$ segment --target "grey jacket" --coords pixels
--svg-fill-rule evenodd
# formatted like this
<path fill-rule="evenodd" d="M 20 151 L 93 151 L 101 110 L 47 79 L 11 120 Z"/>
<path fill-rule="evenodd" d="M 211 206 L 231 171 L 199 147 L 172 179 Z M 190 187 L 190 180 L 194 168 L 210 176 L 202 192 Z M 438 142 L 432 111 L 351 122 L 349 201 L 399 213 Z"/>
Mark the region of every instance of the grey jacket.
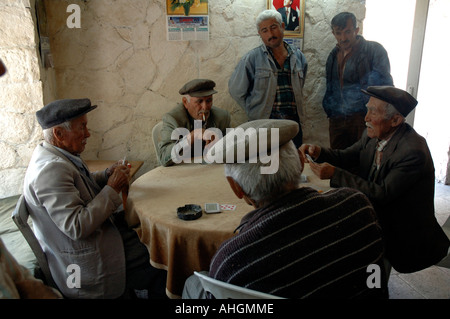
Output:
<path fill-rule="evenodd" d="M 85 175 L 60 150 L 45 142 L 36 147 L 33 154 L 26 173 L 24 185 L 24 197 L 32 219 L 35 233 L 47 257 L 51 272 L 58 287 L 66 298 L 116 298 L 123 294 L 125 287 L 125 262 L 124 249 L 120 233 L 109 218 L 122 203 L 121 197 L 110 186 L 106 186 L 107 178 L 105 171 L 92 174 L 92 181 Z M 76 273 L 68 270 L 68 265 L 78 265 L 80 270 L 81 288 L 70 288 L 67 282 L 74 282 L 70 276 Z"/>
<path fill-rule="evenodd" d="M 228 82 L 229 92 L 233 98 L 245 111 L 249 120 L 268 119 L 271 114 L 276 95 L 277 81 L 277 69 L 276 64 L 264 44 L 250 51 L 240 60 Z M 291 76 L 291 83 L 294 91 L 298 114 L 301 120 L 303 114 L 302 103 L 302 90 L 306 76 L 307 70 L 307 64 L 306 59 L 300 49 L 290 46 L 294 54 L 290 55 Z"/>

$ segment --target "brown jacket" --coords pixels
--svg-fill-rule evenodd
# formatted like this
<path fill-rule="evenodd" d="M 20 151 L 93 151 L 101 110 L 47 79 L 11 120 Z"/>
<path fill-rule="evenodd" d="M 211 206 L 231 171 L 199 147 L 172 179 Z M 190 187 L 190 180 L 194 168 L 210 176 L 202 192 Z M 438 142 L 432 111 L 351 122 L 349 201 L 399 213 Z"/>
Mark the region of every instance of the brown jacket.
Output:
<path fill-rule="evenodd" d="M 425 139 L 421 136 L 409 125 L 404 123 L 396 131 L 384 150 L 381 164 L 373 180 L 368 180 L 373 161 L 377 139 L 370 139 L 365 131 L 360 140 L 353 145 L 344 150 L 334 150 L 323 148 L 317 162 L 328 162 L 337 167 L 334 175 L 331 180 L 331 187 L 349 187 L 357 189 L 364 193 L 371 201 L 374 206 L 381 223 L 386 243 L 386 254 L 389 261 L 397 271 L 405 273 L 418 271 L 435 264 L 446 256 L 450 242 L 435 218 L 434 203 L 434 186 L 435 182 L 434 167 L 431 155 Z M 345 170 L 355 166 L 359 168 L 358 176 Z"/>

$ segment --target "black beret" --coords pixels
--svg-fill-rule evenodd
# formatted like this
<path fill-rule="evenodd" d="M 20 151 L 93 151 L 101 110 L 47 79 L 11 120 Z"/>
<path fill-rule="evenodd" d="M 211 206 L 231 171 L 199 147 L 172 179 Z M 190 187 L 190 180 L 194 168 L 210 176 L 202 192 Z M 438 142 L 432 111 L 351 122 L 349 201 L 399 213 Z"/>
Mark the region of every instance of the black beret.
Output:
<path fill-rule="evenodd" d="M 195 79 L 186 83 L 178 92 L 182 95 L 189 95 L 195 97 L 200 97 L 209 96 L 218 92 L 214 90 L 215 84 L 215 82 L 211 80 L 205 79 Z"/>
<path fill-rule="evenodd" d="M 91 101 L 86 98 L 82 99 L 69 99 L 57 100 L 52 102 L 48 104 L 38 111 L 36 113 L 37 119 L 39 123 L 43 129 L 47 129 L 79 117 L 89 112 L 97 107 L 97 105 L 91 105 Z"/>
<path fill-rule="evenodd" d="M 399 113 L 405 117 L 414 109 L 418 102 L 415 98 L 405 91 L 391 86 L 370 86 L 365 90 L 360 90 L 364 93 L 386 102 L 394 106 Z"/>

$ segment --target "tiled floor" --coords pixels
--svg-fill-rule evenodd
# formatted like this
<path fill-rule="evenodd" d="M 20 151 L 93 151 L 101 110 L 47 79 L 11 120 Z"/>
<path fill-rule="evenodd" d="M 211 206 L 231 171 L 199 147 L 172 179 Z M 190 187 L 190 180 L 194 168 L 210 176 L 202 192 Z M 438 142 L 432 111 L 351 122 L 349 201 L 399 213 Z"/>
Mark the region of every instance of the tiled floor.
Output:
<path fill-rule="evenodd" d="M 450 299 L 450 269 L 436 266 L 431 267 L 412 274 L 400 274 L 393 269 L 388 283 L 390 296 L 391 299 Z M 435 203 L 436 217 L 441 226 L 448 218 L 450 218 L 450 186 L 438 183 L 436 183 Z"/>

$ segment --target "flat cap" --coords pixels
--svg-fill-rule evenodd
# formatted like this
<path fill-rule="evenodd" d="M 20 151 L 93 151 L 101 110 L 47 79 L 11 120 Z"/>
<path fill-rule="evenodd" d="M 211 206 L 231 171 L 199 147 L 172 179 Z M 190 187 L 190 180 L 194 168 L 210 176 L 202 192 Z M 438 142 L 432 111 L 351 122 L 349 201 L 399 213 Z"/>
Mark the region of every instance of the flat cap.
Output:
<path fill-rule="evenodd" d="M 391 86 L 370 86 L 365 90 L 360 90 L 364 93 L 386 102 L 394 106 L 399 113 L 406 117 L 416 106 L 418 102 L 415 98 L 405 91 Z"/>
<path fill-rule="evenodd" d="M 277 151 L 281 146 L 287 143 L 295 137 L 299 130 L 299 126 L 297 122 L 291 120 L 273 119 L 261 119 L 247 122 L 231 130 L 227 129 L 227 134 L 213 145 L 207 154 L 207 160 L 212 161 L 215 159 L 221 159 L 223 163 L 236 163 L 253 160 L 256 162 L 256 159 L 269 154 L 273 151 Z M 279 137 L 272 142 L 272 135 L 276 138 L 276 133 Z"/>
<path fill-rule="evenodd" d="M 82 99 L 69 99 L 57 100 L 52 102 L 48 104 L 38 111 L 36 112 L 36 116 L 39 123 L 43 129 L 47 129 L 79 117 L 89 112 L 97 107 L 97 105 L 91 105 L 91 101 L 86 98 Z"/>
<path fill-rule="evenodd" d="M 195 79 L 190 81 L 183 85 L 183 87 L 178 91 L 182 95 L 189 95 L 195 97 L 200 97 L 209 96 L 218 92 L 214 90 L 215 85 L 216 85 L 214 81 L 206 79 Z"/>

